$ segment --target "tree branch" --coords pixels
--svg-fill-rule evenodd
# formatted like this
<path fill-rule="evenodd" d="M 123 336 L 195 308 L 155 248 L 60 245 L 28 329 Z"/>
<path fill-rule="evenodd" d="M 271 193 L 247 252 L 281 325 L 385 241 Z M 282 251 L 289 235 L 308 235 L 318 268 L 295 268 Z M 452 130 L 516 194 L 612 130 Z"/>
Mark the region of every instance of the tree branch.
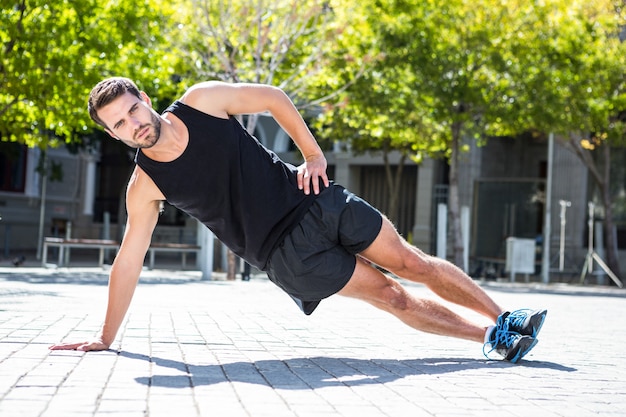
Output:
<path fill-rule="evenodd" d="M 589 170 L 597 184 L 601 186 L 604 184 L 604 180 L 601 175 L 592 156 L 590 151 L 583 148 L 580 143 L 580 138 L 574 135 L 575 134 L 570 134 L 568 143 L 573 150 L 575 154 L 579 156 L 579 157 L 583 163 Z"/>
<path fill-rule="evenodd" d="M 5 105 L 0 111 L 0 116 L 2 116 L 8 111 L 11 106 L 15 104 L 18 100 L 18 99 L 19 98 L 15 97 Z"/>

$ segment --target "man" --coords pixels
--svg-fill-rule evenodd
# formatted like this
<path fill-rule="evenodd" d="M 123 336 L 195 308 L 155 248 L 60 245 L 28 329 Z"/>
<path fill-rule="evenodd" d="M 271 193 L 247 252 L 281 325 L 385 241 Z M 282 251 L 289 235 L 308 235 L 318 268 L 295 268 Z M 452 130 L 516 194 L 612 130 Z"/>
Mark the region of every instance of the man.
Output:
<path fill-rule="evenodd" d="M 311 314 L 322 299 L 335 294 L 361 299 L 392 314 L 413 328 L 427 332 L 475 341 L 482 344 L 485 355 L 494 350 L 511 362 L 516 362 L 534 347 L 547 310 L 518 310 L 512 313 L 504 311 L 469 277 L 451 263 L 425 254 L 402 239 L 389 220 L 363 200 L 328 179 L 326 158 L 292 102 L 282 90 L 268 85 L 207 82 L 195 85 L 161 115 L 152 110 L 150 98 L 128 79 L 116 77 L 101 81 L 91 92 L 88 106 L 91 117 L 113 137 L 138 150 L 135 169 L 127 188 L 127 223 L 123 240 L 110 272 L 108 306 L 102 330 L 95 340 L 53 345 L 50 349 L 105 350 L 111 345 L 128 309 L 159 214 L 159 203 L 165 200 L 196 218 L 212 230 L 218 238 L 249 263 L 267 272 L 269 278 L 292 297 L 305 314 Z M 304 157 L 304 163 L 297 168 L 285 163 L 246 132 L 232 115 L 269 112 L 294 141 Z M 407 292 L 398 282 L 371 265 L 376 265 L 402 278 L 424 284 L 442 298 L 480 313 L 493 321 L 494 326 L 480 326 L 467 320 L 435 301 L 417 298 Z"/>

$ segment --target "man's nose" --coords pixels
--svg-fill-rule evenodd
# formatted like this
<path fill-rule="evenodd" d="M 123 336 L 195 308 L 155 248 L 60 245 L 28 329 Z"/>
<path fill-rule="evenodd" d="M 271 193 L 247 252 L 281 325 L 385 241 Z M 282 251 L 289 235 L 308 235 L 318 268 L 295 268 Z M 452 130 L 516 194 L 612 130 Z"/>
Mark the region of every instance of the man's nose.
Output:
<path fill-rule="evenodd" d="M 132 125 L 135 129 L 142 125 L 139 119 L 135 117 L 131 117 L 130 120 L 130 121 Z"/>

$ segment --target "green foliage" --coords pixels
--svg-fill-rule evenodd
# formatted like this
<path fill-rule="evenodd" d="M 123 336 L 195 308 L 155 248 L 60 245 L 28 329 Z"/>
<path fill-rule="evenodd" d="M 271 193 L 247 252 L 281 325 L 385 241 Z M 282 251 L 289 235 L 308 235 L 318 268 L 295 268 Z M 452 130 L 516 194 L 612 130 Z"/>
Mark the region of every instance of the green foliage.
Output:
<path fill-rule="evenodd" d="M 157 109 L 194 81 L 217 78 L 233 81 L 267 82 L 286 88 L 298 104 L 311 103 L 313 98 L 336 97 L 323 103 L 325 114 L 317 121 L 321 136 L 349 143 L 356 150 L 395 148 L 417 160 L 424 154 L 447 154 L 454 126 L 462 126 L 464 135 L 481 140 L 490 135 L 511 135 L 527 130 L 566 132 L 577 131 L 597 133 L 595 140 L 622 144 L 626 103 L 623 75 L 625 48 L 617 35 L 624 23 L 623 11 L 608 0 L 593 1 L 570 0 L 527 1 L 453 0 L 442 3 L 431 0 L 366 0 L 350 5 L 337 1 L 182 0 L 167 5 L 155 0 L 104 1 L 84 0 L 4 0 L 0 17 L 0 131 L 3 141 L 15 141 L 38 147 L 79 142 L 94 127 L 85 111 L 86 96 L 94 83 L 109 75 L 127 75 L 154 97 Z"/>
<path fill-rule="evenodd" d="M 357 151 L 381 150 L 385 153 L 395 149 L 417 160 L 424 154 L 449 157 L 450 167 L 450 209 L 454 230 L 458 222 L 457 166 L 459 150 L 463 149 L 463 141 L 474 140 L 481 144 L 490 136 L 513 136 L 526 132 L 592 135 L 587 142 L 591 147 L 608 142 L 613 145 L 624 143 L 624 121 L 626 117 L 623 70 L 625 57 L 624 44 L 619 36 L 624 26 L 621 6 L 608 0 L 549 0 L 539 1 L 517 0 L 451 0 L 444 2 L 432 0 L 362 0 L 356 21 L 366 21 L 369 29 L 351 39 L 362 50 L 373 50 L 374 59 L 360 80 L 352 85 L 339 99 L 327 105 L 328 111 L 318 120 L 321 134 L 346 143 Z M 459 233 L 454 232 L 456 253 L 462 245 Z"/>
<path fill-rule="evenodd" d="M 106 76 L 125 75 L 135 79 L 147 89 L 158 90 L 169 88 L 170 78 L 177 70 L 174 66 L 175 56 L 161 44 L 165 32 L 160 25 L 166 24 L 172 12 L 154 0 L 106 1 L 82 0 L 15 0 L 11 2 L 4 0 L 0 17 L 0 111 L 0 135 L 3 141 L 19 142 L 38 147 L 57 146 L 62 143 L 79 143 L 93 127 L 86 111 L 86 100 L 92 86 Z"/>
<path fill-rule="evenodd" d="M 587 2 L 583 1 L 553 1 L 527 5 L 520 2 L 517 35 L 507 40 L 509 71 L 516 96 L 516 105 L 510 109 L 515 118 L 509 118 L 511 122 L 522 128 L 550 131 L 567 135 L 573 132 L 579 132 L 586 135 L 592 132 L 606 133 L 616 127 L 615 119 L 625 110 L 623 69 L 626 56 L 626 47 L 618 36 L 624 23 L 623 18 L 610 1 Z"/>
<path fill-rule="evenodd" d="M 349 20 L 351 24 L 336 38 L 333 46 L 337 52 L 329 63 L 330 70 L 325 76 L 318 79 L 315 87 L 321 91 L 340 85 L 349 85 L 336 99 L 325 102 L 322 113 L 314 123 L 320 137 L 342 142 L 356 152 L 362 152 L 370 150 L 397 149 L 417 159 L 418 150 L 414 145 L 414 137 L 423 133 L 423 123 L 428 121 L 420 113 L 424 108 L 415 101 L 416 95 L 410 82 L 416 78 L 405 66 L 390 65 L 385 48 L 375 33 L 375 26 L 371 24 L 379 15 L 372 13 L 371 4 L 364 2 L 351 8 L 348 14 L 344 8 L 337 12 L 338 16 Z"/>
<path fill-rule="evenodd" d="M 540 2 L 517 0 L 494 2 L 487 0 L 453 0 L 442 3 L 431 0 L 372 0 L 362 2 L 358 22 L 367 22 L 368 30 L 362 30 L 351 38 L 352 50 L 366 51 L 375 57 L 359 82 L 355 84 L 338 100 L 328 105 L 329 112 L 320 121 L 336 139 L 349 141 L 357 149 L 379 149 L 382 136 L 389 145 L 404 152 L 425 152 L 436 156 L 448 150 L 456 128 L 461 127 L 460 135 L 482 141 L 487 137 L 515 135 L 528 130 L 547 132 L 607 132 L 609 137 L 621 137 L 625 101 L 623 72 L 625 55 L 624 44 L 618 36 L 624 23 L 621 9 L 616 9 L 610 1 L 554 0 Z"/>
<path fill-rule="evenodd" d="M 443 3 L 428 1 L 373 1 L 363 6 L 364 16 L 371 28 L 372 34 L 369 38 L 361 36 L 352 40 L 363 45 L 362 49 L 374 48 L 377 52 L 376 59 L 357 85 L 352 87 L 320 122 L 344 134 L 341 139 L 350 141 L 354 148 L 363 150 L 389 148 L 399 150 L 417 160 L 424 154 L 436 155 L 447 154 L 455 125 L 463 124 L 468 132 L 474 131 L 480 116 L 490 109 L 491 95 L 497 87 L 495 73 L 487 64 L 495 54 L 488 41 L 496 33 L 497 26 L 489 24 L 497 13 L 480 2 L 466 5 L 459 0 Z"/>

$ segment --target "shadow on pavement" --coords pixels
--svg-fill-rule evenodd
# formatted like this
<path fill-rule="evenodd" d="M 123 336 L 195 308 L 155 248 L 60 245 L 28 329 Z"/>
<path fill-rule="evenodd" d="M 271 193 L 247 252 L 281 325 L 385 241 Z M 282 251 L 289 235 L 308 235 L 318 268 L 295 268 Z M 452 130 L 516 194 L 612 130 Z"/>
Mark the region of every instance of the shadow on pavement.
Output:
<path fill-rule="evenodd" d="M 185 375 L 157 375 L 134 378 L 137 382 L 144 385 L 174 388 L 186 388 L 191 386 L 210 385 L 220 383 L 237 382 L 270 386 L 283 389 L 312 389 L 337 386 L 353 386 L 386 383 L 412 376 L 444 374 L 476 369 L 491 368 L 507 368 L 523 366 L 565 372 L 575 372 L 577 369 L 550 362 L 523 361 L 515 365 L 508 362 L 470 359 L 466 358 L 427 358 L 404 360 L 376 359 L 367 360 L 346 358 L 314 357 L 310 358 L 296 358 L 284 360 L 268 360 L 210 365 L 196 365 L 134 353 L 122 351 L 119 356 L 127 358 L 153 362 L 155 365 L 180 371 Z"/>

